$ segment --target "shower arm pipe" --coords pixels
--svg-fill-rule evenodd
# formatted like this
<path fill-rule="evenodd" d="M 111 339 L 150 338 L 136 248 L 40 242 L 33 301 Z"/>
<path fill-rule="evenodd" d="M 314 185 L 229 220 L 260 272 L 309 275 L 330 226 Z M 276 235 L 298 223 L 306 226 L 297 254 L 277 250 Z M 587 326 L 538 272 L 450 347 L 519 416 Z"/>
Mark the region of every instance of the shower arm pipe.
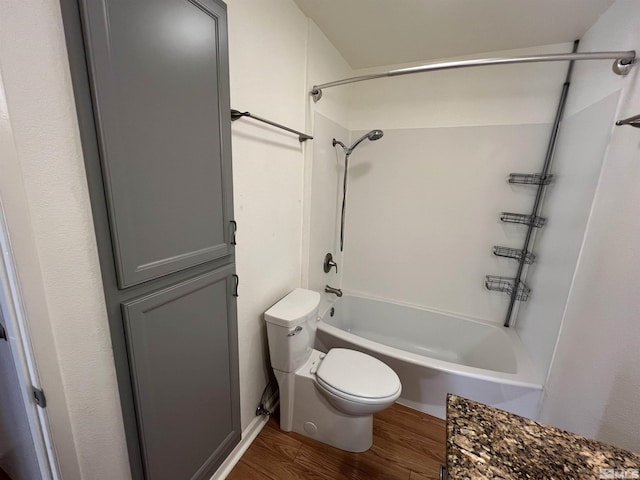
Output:
<path fill-rule="evenodd" d="M 632 51 L 615 51 L 545 54 L 526 56 L 496 57 L 435 63 L 393 70 L 381 73 L 358 76 L 313 86 L 310 93 L 316 103 L 322 96 L 322 89 L 375 79 L 413 74 L 434 71 L 483 66 L 558 61 L 593 60 L 599 60 L 614 59 L 612 70 L 619 75 L 627 75 L 635 64 L 636 52 Z"/>

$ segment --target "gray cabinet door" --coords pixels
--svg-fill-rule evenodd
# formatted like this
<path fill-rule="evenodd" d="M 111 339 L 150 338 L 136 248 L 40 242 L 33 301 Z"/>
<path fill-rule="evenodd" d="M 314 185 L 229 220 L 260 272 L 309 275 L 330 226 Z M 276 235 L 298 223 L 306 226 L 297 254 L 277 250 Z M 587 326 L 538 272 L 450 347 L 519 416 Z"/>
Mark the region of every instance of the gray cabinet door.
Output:
<path fill-rule="evenodd" d="M 230 235 L 231 206 L 230 123 L 220 117 L 230 114 L 229 100 L 226 10 L 223 3 L 212 0 L 81 0 L 83 24 L 107 205 L 119 286 L 124 288 L 231 254 Z"/>
<path fill-rule="evenodd" d="M 122 305 L 143 461 L 146 477 L 155 480 L 180 480 L 208 478 L 238 434 L 234 420 L 237 414 L 237 397 L 232 385 L 237 373 L 233 348 L 236 344 L 235 303 L 231 297 L 234 286 L 232 275 L 234 268 L 230 265 L 132 301 Z"/>

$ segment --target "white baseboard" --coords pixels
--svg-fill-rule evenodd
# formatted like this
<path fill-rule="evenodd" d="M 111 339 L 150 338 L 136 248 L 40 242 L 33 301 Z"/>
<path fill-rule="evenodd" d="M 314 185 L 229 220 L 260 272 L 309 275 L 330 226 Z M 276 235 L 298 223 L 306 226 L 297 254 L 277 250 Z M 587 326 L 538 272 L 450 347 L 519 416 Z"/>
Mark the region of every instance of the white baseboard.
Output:
<path fill-rule="evenodd" d="M 269 419 L 265 414 L 254 418 L 242 433 L 240 441 L 213 475 L 210 480 L 224 480 L 240 460 L 244 454 L 267 423 Z M 280 401 L 272 399 L 267 404 L 272 404 L 270 411 L 274 411 L 277 407 Z"/>

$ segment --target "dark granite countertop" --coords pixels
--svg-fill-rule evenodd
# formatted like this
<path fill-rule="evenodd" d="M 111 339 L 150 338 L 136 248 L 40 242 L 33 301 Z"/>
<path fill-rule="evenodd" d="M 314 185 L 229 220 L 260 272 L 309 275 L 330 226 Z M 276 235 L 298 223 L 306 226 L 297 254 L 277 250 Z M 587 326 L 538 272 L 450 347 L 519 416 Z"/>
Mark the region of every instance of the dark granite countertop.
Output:
<path fill-rule="evenodd" d="M 610 478 L 630 478 L 640 479 L 640 455 L 636 454 L 587 438 L 454 395 L 449 395 L 447 401 L 447 471 L 449 480 L 471 479 L 476 480 L 488 479 L 579 480 Z"/>

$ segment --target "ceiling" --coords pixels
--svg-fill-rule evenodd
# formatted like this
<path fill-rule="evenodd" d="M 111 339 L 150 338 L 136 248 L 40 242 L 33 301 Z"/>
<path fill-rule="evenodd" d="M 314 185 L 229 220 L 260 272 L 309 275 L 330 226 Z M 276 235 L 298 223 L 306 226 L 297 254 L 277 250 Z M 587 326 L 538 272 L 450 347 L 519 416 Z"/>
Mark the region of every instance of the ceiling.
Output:
<path fill-rule="evenodd" d="M 581 37 L 614 0 L 294 0 L 301 10 L 314 21 L 354 69 L 468 55 L 479 53 L 569 42 Z"/>

